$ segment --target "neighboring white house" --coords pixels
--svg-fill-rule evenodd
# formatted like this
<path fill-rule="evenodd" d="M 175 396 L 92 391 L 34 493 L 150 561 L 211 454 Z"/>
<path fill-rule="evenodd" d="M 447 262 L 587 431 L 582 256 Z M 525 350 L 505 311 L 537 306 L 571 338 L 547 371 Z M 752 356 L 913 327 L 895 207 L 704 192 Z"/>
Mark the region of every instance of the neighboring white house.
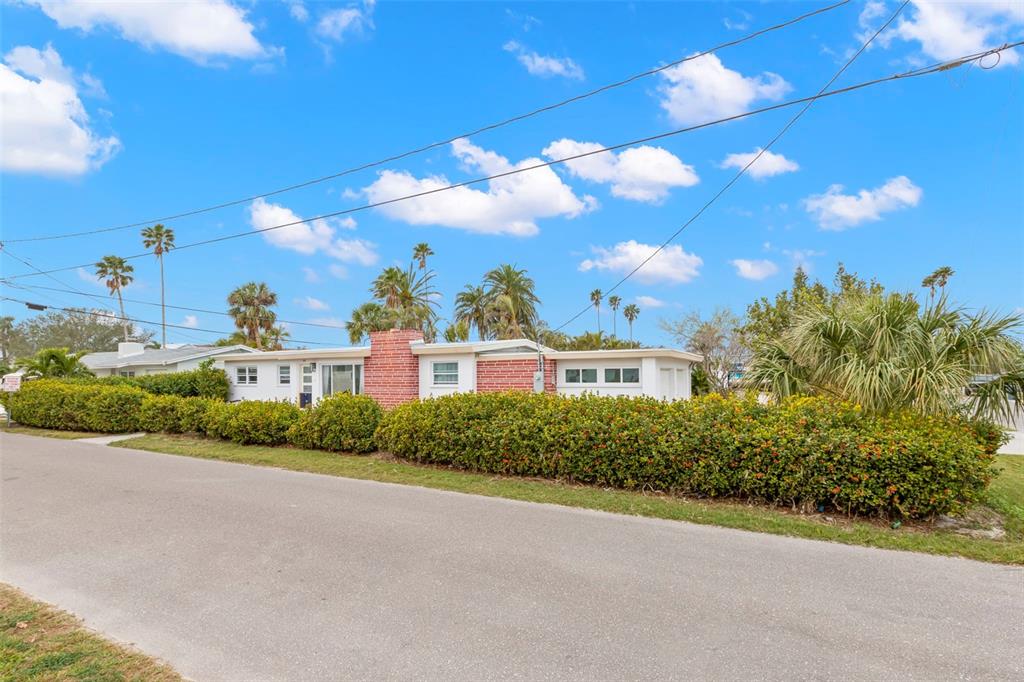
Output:
<path fill-rule="evenodd" d="M 411 400 L 455 393 L 532 390 L 571 395 L 585 392 L 602 395 L 649 396 L 667 400 L 687 399 L 691 394 L 691 370 L 702 359 L 699 355 L 667 348 L 589 351 L 556 351 L 526 339 L 456 343 L 424 343 L 417 332 L 404 330 L 371 333 L 371 345 L 362 347 L 230 354 L 219 357 L 216 364 L 224 368 L 231 383 L 230 399 L 288 400 L 305 406 L 333 393 L 345 392 L 370 395 L 387 407 Z"/>
<path fill-rule="evenodd" d="M 118 351 L 89 353 L 81 358 L 81 362 L 98 376 L 122 376 L 129 377 L 190 370 L 195 369 L 205 360 L 229 354 L 254 353 L 259 352 L 244 345 L 220 346 L 194 345 L 185 344 L 158 348 L 146 348 L 144 344 L 136 342 L 123 342 L 118 344 Z"/>

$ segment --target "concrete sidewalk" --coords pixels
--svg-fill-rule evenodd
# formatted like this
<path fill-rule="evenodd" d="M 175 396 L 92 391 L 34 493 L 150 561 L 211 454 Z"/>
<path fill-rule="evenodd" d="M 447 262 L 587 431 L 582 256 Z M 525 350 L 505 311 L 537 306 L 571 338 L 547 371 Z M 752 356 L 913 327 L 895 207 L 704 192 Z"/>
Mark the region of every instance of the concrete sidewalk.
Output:
<path fill-rule="evenodd" d="M 168 661 L 185 675 L 201 680 L 473 679 L 923 679 L 1022 679 L 1024 570 L 963 560 L 879 550 L 241 465 L 2 433 L 2 580 L 78 614 L 92 627 Z"/>

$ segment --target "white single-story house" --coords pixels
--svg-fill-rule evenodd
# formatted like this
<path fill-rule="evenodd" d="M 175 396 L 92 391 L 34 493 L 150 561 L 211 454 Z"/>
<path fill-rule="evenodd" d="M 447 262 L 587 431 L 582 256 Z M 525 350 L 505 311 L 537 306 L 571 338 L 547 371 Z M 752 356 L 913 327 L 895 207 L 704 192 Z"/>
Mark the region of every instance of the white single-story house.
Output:
<path fill-rule="evenodd" d="M 230 399 L 288 400 L 305 406 L 333 393 L 345 392 L 370 395 L 387 408 L 414 399 L 458 393 L 518 390 L 568 394 L 589 393 L 603 395 L 649 396 L 667 400 L 688 399 L 691 394 L 692 367 L 703 359 L 698 354 L 667 348 L 585 351 L 556 351 L 526 339 L 456 343 L 425 343 L 419 331 L 392 330 L 372 333 L 370 346 L 344 348 L 276 351 L 221 355 L 215 363 L 224 368 L 231 383 Z"/>
<path fill-rule="evenodd" d="M 190 370 L 198 368 L 201 363 L 211 358 L 248 353 L 259 352 L 244 345 L 218 346 L 182 344 L 160 348 L 146 348 L 143 343 L 133 342 L 123 342 L 118 344 L 118 351 L 89 353 L 81 358 L 81 362 L 98 376 L 118 376 L 130 377 Z"/>

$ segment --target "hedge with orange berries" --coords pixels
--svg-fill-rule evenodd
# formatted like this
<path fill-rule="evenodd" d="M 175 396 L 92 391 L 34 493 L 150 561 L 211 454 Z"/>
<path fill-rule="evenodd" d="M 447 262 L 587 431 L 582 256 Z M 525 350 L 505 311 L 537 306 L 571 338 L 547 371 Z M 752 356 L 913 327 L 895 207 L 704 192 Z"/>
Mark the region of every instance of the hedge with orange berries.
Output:
<path fill-rule="evenodd" d="M 855 405 L 821 398 L 793 398 L 774 405 L 712 396 L 674 403 L 638 398 L 501 393 L 457 395 L 404 404 L 385 414 L 375 436 L 378 447 L 404 459 L 490 473 L 542 477 L 602 486 L 713 498 L 740 498 L 804 509 L 826 509 L 847 514 L 897 518 L 961 512 L 979 499 L 993 474 L 995 442 L 985 425 L 952 418 L 927 417 L 910 413 L 881 416 L 867 415 Z"/>

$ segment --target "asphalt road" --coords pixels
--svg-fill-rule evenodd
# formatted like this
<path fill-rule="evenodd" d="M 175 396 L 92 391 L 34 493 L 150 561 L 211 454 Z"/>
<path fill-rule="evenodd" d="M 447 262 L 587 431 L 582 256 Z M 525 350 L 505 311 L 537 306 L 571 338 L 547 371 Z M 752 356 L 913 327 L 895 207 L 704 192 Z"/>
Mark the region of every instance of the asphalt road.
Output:
<path fill-rule="evenodd" d="M 217 462 L 28 436 L 0 435 L 2 580 L 81 616 L 92 627 L 168 661 L 185 675 L 198 680 L 435 679 L 895 679 L 1024 679 L 1024 572 L 1020 569 L 940 557 L 892 552 Z"/>

